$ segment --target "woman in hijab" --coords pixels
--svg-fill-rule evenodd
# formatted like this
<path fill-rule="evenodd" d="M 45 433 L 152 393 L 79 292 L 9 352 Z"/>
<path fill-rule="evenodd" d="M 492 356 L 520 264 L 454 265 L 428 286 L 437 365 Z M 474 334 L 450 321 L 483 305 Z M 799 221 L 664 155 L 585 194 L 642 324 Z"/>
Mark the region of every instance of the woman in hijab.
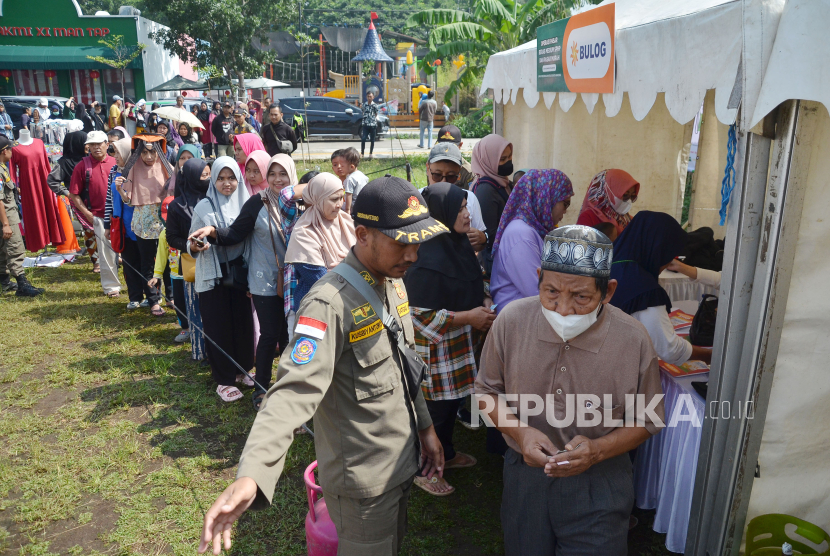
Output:
<path fill-rule="evenodd" d="M 260 329 L 260 336 L 256 351 L 257 382 L 267 389 L 270 385 L 274 357 L 288 344 L 288 333 L 284 300 L 285 268 L 284 260 L 286 247 L 299 214 L 296 203 L 302 196 L 305 186 L 298 185 L 294 161 L 289 155 L 279 154 L 269 159 L 266 188 L 251 196 L 242 208 L 238 218 L 228 227 L 207 227 L 193 233 L 191 237 L 208 237 L 210 242 L 225 247 L 247 241 L 245 258 L 248 265 L 248 283 Z M 254 406 L 258 410 L 265 392 L 255 391 L 253 395 Z"/>
<path fill-rule="evenodd" d="M 183 166 L 189 160 L 195 158 L 200 158 L 197 147 L 193 145 L 185 145 L 177 152 L 174 162 L 174 168 L 176 170 L 170 180 L 168 187 L 168 194 L 177 197 L 179 196 L 178 187 L 177 185 L 181 177 Z"/>
<path fill-rule="evenodd" d="M 250 300 L 242 289 L 221 284 L 222 276 L 232 276 L 230 267 L 241 265 L 246 245 L 222 246 L 212 246 L 193 236 L 188 243 L 188 250 L 196 260 L 195 288 L 199 296 L 204 331 L 231 359 L 210 343 L 206 346 L 213 377 L 217 384 L 217 393 L 224 402 L 238 401 L 243 395 L 234 384 L 241 382 L 249 386 L 255 385 L 249 377 L 238 373 L 234 361 L 244 369 L 251 369 L 254 364 L 254 346 L 253 319 Z M 207 226 L 215 228 L 230 226 L 238 217 L 243 206 L 249 197 L 243 184 L 238 165 L 231 157 L 219 157 L 212 166 L 210 184 L 206 198 L 199 202 L 195 208 L 190 230 L 191 234 Z"/>
<path fill-rule="evenodd" d="M 166 229 L 168 245 L 180 251 L 183 259 L 191 257 L 187 252 L 188 237 L 195 207 L 206 195 L 210 182 L 210 174 L 211 170 L 206 161 L 196 158 L 191 158 L 184 163 L 177 178 L 177 193 L 173 202 L 169 205 Z M 194 282 L 184 279 L 185 306 L 190 327 L 191 359 L 196 362 L 205 359 L 205 344 L 199 302 Z M 184 269 L 184 262 L 179 268 Z"/>
<path fill-rule="evenodd" d="M 154 102 L 151 106 L 151 111 L 147 115 L 145 119 L 145 125 L 147 132 L 152 133 L 157 133 L 157 125 L 161 118 L 155 113 L 153 111 L 161 107 L 158 102 Z"/>
<path fill-rule="evenodd" d="M 120 218 L 123 231 L 122 241 L 123 249 L 120 255 L 125 264 L 123 270 L 128 292 L 129 301 L 126 308 L 130 310 L 138 309 L 144 302 L 146 307 L 152 292 L 143 277 L 138 271 L 141 267 L 141 256 L 138 246 L 138 239 L 131 226 L 134 208 L 128 204 L 124 202 L 117 188 L 116 179 L 122 175 L 123 169 L 130 157 L 131 140 L 127 137 L 112 143 L 116 165 L 111 168 L 108 183 L 109 185 L 105 207 L 104 227 L 107 231 L 108 238 L 112 243 L 111 230 L 112 217 Z M 148 300 L 145 304 L 145 294 Z"/>
<path fill-rule="evenodd" d="M 76 110 L 76 106 L 74 97 L 70 97 L 66 102 L 64 106 L 62 115 L 62 119 L 67 120 L 71 120 L 75 119 Z"/>
<path fill-rule="evenodd" d="M 490 290 L 498 312 L 514 300 L 538 295 L 537 270 L 541 259 L 545 235 L 556 227 L 569 207 L 573 191 L 571 181 L 563 172 L 553 169 L 530 170 L 518 181 L 510 195 L 493 240 L 493 263 Z"/>
<path fill-rule="evenodd" d="M 75 118 L 83 123 L 83 132 L 88 133 L 95 130 L 94 123 L 92 119 L 87 111 L 86 106 L 82 103 L 77 103 L 75 111 Z"/>
<path fill-rule="evenodd" d="M 159 235 L 164 228 L 160 215 L 160 205 L 165 196 L 168 182 L 174 171 L 167 159 L 164 152 L 166 144 L 163 139 L 152 135 L 137 135 L 132 138 L 133 152 L 124 168 L 122 176 L 115 179 L 122 200 L 134 208 L 131 227 L 136 236 L 141 258 L 141 271 L 146 283 L 152 281 Z M 165 314 L 159 303 L 161 293 L 154 287 L 150 287 L 148 298 L 153 316 L 161 316 Z"/>
<path fill-rule="evenodd" d="M 244 167 L 245 185 L 249 192 L 252 196 L 268 187 L 267 174 L 271 162 L 271 158 L 266 151 L 255 150 L 247 158 Z M 292 184 L 296 184 L 296 179 Z"/>
<path fill-rule="evenodd" d="M 452 438 L 457 412 L 465 397 L 471 394 L 477 370 L 474 355 L 474 346 L 479 336 L 475 330 L 483 332 L 489 329 L 496 314 L 485 305 L 483 276 L 473 248 L 467 236 L 470 226 L 470 216 L 467 206 L 467 191 L 447 183 L 436 183 L 421 191 L 431 216 L 445 225 L 450 231 L 422 244 L 418 252 L 418 259 L 408 270 L 404 279 L 409 299 L 417 351 L 430 366 L 421 386 L 436 432 L 444 450 L 446 469 L 473 467 L 477 462 L 473 456 L 455 451 Z M 456 490 L 442 478 L 429 479 L 416 476 L 415 484 L 430 494 L 443 497 Z"/>
<path fill-rule="evenodd" d="M 199 144 L 198 138 L 193 129 L 190 125 L 185 122 L 180 122 L 178 126 L 178 134 L 182 141 L 182 144 L 185 145 L 189 144 L 198 146 Z"/>
<path fill-rule="evenodd" d="M 671 300 L 658 281 L 659 275 L 686 246 L 687 234 L 672 216 L 660 212 L 641 211 L 633 218 L 614 244 L 614 259 L 611 270 L 610 278 L 618 282 L 616 291 L 610 303 L 642 322 L 649 334 L 658 356 L 667 363 L 679 365 L 691 359 L 711 362 L 712 349 L 693 345 L 676 335 L 670 320 Z"/>
<path fill-rule="evenodd" d="M 471 168 L 476 178 L 470 189 L 475 193 L 481 209 L 482 218 L 487 230 L 496 230 L 509 195 L 509 182 L 508 178 L 513 172 L 512 158 L 513 152 L 512 144 L 502 137 L 495 134 L 489 134 L 477 143 L 473 149 Z M 491 234 L 481 255 L 486 273 L 489 277 L 492 264 L 492 252 L 495 235 Z"/>
<path fill-rule="evenodd" d="M 607 169 L 594 176 L 588 189 L 578 217 L 577 224 L 588 226 L 595 226 L 605 222 L 613 224 L 617 235 L 621 234 L 631 220 L 629 213 L 632 203 L 636 201 L 641 185 L 627 172 L 617 169 Z M 613 241 L 616 237 L 609 237 Z"/>
<path fill-rule="evenodd" d="M 341 180 L 330 173 L 322 172 L 310 181 L 303 193 L 303 200 L 307 208 L 296 224 L 288 244 L 285 261 L 293 266 L 296 282 L 291 309 L 296 313 L 303 298 L 318 279 L 342 261 L 348 254 L 355 241 L 354 225 L 351 216 L 341 210 L 345 199 L 345 191 Z"/>
<path fill-rule="evenodd" d="M 259 135 L 252 132 L 233 136 L 234 157 L 239 165 L 240 171 L 244 173 L 247 160 L 249 155 L 258 150 L 265 151 L 264 145 Z"/>

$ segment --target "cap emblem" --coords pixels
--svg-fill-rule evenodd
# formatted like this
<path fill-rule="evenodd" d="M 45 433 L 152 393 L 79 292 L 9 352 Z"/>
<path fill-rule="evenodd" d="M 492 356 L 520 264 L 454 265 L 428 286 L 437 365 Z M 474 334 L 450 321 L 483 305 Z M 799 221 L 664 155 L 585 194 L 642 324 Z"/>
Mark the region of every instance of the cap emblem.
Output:
<path fill-rule="evenodd" d="M 440 139 L 444 139 L 452 141 L 455 141 L 455 138 L 449 133 L 451 132 L 445 132 L 445 134 L 444 135 L 440 137 Z"/>
<path fill-rule="evenodd" d="M 422 205 L 420 203 L 417 197 L 413 195 L 408 200 L 408 206 L 402 214 L 398 215 L 398 217 L 403 219 L 411 217 L 420 215 L 428 212 L 428 209 Z"/>

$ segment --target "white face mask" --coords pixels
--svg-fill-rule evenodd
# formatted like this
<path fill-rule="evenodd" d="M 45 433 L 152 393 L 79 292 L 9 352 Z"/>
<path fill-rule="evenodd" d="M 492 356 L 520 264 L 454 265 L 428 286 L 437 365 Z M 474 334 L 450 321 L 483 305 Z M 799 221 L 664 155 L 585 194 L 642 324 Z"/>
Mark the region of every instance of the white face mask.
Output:
<path fill-rule="evenodd" d="M 613 207 L 616 212 L 623 215 L 628 213 L 631 208 L 633 203 L 631 200 L 627 201 L 623 201 L 620 199 L 618 199 L 612 195 L 610 198 Z"/>
<path fill-rule="evenodd" d="M 575 314 L 564 316 L 555 311 L 550 310 L 542 307 L 543 314 L 556 333 L 566 342 L 580 335 L 596 322 L 602 303 L 599 303 L 597 309 L 588 314 L 582 315 Z"/>

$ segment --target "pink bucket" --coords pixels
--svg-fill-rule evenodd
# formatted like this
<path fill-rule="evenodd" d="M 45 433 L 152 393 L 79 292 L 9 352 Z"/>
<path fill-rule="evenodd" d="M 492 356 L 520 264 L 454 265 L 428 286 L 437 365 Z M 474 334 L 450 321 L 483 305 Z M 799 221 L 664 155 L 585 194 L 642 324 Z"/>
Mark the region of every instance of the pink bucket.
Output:
<path fill-rule="evenodd" d="M 324 499 L 317 499 L 322 493 L 322 488 L 316 484 L 314 472 L 317 466 L 317 461 L 313 461 L 306 469 L 304 473 L 304 479 L 307 491 L 309 510 L 305 520 L 305 524 L 308 556 L 336 556 L 338 544 L 336 529 L 331 519 Z"/>

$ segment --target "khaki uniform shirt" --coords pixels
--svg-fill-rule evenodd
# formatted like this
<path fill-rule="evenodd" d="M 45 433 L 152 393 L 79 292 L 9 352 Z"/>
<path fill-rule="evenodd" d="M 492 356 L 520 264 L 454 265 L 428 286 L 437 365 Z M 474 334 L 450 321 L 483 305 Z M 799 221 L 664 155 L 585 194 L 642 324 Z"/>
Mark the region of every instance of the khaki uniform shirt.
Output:
<path fill-rule="evenodd" d="M 564 343 L 541 313 L 542 306 L 537 296 L 512 302 L 502 310 L 488 334 L 475 384 L 476 394 L 536 394 L 544 400 L 548 394 L 553 395 L 556 420 L 566 420 L 566 395 L 592 394 L 598 396 L 600 404 L 597 408 L 604 415 L 606 408 L 606 394 L 610 394 L 611 406 L 608 410 L 612 419 L 624 419 L 626 411 L 626 394 L 644 394 L 646 403 L 650 402 L 653 396 L 662 395 L 657 356 L 646 330 L 638 321 L 610 304 L 605 305 L 597 320 L 587 331 Z M 540 415 L 525 415 L 528 425 L 545 433 L 560 450 L 575 436 L 581 435 L 593 440 L 608 434 L 616 427 L 606 426 L 605 416 L 597 426 L 577 427 L 576 416 L 570 425 L 555 428 L 547 422 L 547 402 Z M 631 415 L 638 425 L 644 425 L 652 435 L 660 430 L 652 420 Z M 664 405 L 662 397 L 654 412 L 664 421 Z M 522 449 L 507 435 L 503 436 L 511 448 L 520 453 Z M 507 406 L 517 407 L 517 416 L 523 417 L 518 401 L 508 401 Z M 574 396 L 573 414 L 578 416 L 579 397 Z M 582 399 L 582 406 L 593 407 L 593 402 Z"/>
<path fill-rule="evenodd" d="M 9 171 L 6 164 L 0 163 L 0 194 L 2 194 L 2 202 L 4 206 L 7 218 L 10 225 L 20 224 L 20 219 L 15 194 L 15 186 L 11 179 Z"/>
<path fill-rule="evenodd" d="M 409 479 L 418 471 L 417 432 L 432 425 L 421 391 L 413 404 L 417 423 L 413 423 L 407 405 L 398 354 L 380 320 L 366 300 L 338 274 L 330 271 L 314 285 L 300 305 L 292 343 L 280 358 L 276 381 L 265 398 L 263 408 L 256 418 L 242 454 L 237 476 L 254 478 L 263 496 L 270 502 L 296 428 L 314 416 L 315 445 L 320 483 L 326 492 L 352 498 L 376 497 Z M 351 251 L 344 261 L 363 275 L 402 327 L 408 344 L 414 349 L 414 334 L 406 292 L 402 280 L 373 277 Z M 256 506 L 265 502 L 257 499 Z"/>

